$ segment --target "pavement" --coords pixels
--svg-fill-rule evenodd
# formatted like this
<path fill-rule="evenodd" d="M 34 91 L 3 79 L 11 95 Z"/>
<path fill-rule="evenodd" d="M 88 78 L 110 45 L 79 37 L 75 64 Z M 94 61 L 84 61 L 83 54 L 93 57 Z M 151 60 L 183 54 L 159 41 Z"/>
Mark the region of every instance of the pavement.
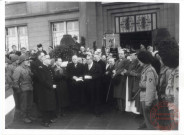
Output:
<path fill-rule="evenodd" d="M 71 111 L 67 111 L 65 112 L 65 116 L 59 116 L 56 121 L 56 123 L 52 123 L 50 127 L 46 127 L 42 126 L 41 121 L 41 119 L 37 119 L 32 122 L 33 123 L 27 124 L 20 120 L 14 120 L 6 124 L 6 129 L 87 129 L 106 130 L 137 130 L 139 126 L 143 121 L 143 117 L 139 116 L 140 115 L 135 115 L 129 112 L 122 112 L 118 111 L 113 108 L 106 107 L 105 111 L 103 112 L 101 117 L 97 117 L 93 114 L 89 112 L 84 109 L 75 110 Z M 6 119 L 10 118 L 14 117 L 12 116 L 14 111 L 11 111 Z"/>

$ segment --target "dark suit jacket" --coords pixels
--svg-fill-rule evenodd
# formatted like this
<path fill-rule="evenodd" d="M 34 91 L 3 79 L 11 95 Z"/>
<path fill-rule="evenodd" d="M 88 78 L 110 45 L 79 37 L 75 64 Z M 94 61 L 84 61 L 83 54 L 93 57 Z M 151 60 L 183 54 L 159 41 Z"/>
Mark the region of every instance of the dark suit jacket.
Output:
<path fill-rule="evenodd" d="M 106 70 L 106 66 L 105 62 L 104 62 L 101 60 L 99 60 L 99 61 L 95 63 L 99 64 L 100 67 L 102 72 L 101 71 L 102 75 L 104 75 Z"/>
<path fill-rule="evenodd" d="M 43 66 L 43 64 L 40 60 L 36 59 L 36 60 L 31 62 L 31 67 L 30 65 L 31 69 L 31 70 L 34 76 L 33 75 L 34 79 L 38 80 L 37 79 L 39 76 L 39 66 Z"/>
<path fill-rule="evenodd" d="M 128 80 L 129 78 L 128 83 L 129 92 L 128 99 L 129 101 L 133 99 L 132 98 L 134 95 L 139 89 L 139 83 L 141 75 L 141 70 L 142 72 L 143 67 L 139 65 L 139 63 L 138 59 L 136 59 L 132 61 L 126 74 L 128 75 Z M 137 104 L 137 101 L 136 102 Z"/>
<path fill-rule="evenodd" d="M 46 56 L 47 54 L 48 53 L 44 50 L 40 51 L 37 51 L 36 55 L 38 58 L 38 56 L 42 51 Z"/>
<path fill-rule="evenodd" d="M 107 72 L 109 73 L 105 75 L 111 77 L 112 77 L 113 73 L 114 68 L 115 70 L 115 65 L 111 66 L 113 67 L 108 66 L 106 70 L 106 72 Z"/>
<path fill-rule="evenodd" d="M 95 63 L 93 63 L 93 65 L 89 71 L 87 63 L 85 66 L 85 70 L 84 75 L 88 75 L 92 76 L 92 79 L 87 80 L 87 79 L 85 80 L 86 86 L 86 90 L 88 94 L 89 92 L 90 98 L 89 96 L 91 105 L 95 105 L 95 106 L 99 104 L 100 100 L 100 87 L 101 73 L 101 69 L 99 65 Z"/>
<path fill-rule="evenodd" d="M 39 67 L 40 70 L 39 75 L 39 81 L 41 86 L 40 89 L 40 94 L 38 96 L 38 103 L 40 110 L 44 111 L 48 111 L 55 110 L 56 108 L 56 100 L 55 89 L 53 89 L 54 79 L 54 71 L 50 68 L 52 67 L 48 67 L 44 65 Z"/>
<path fill-rule="evenodd" d="M 82 64 L 81 63 L 77 63 L 77 64 L 76 68 L 73 62 L 68 64 L 66 69 L 67 71 L 67 75 L 69 79 L 72 79 L 73 76 L 82 77 L 83 77 L 84 72 L 83 68 L 84 69 Z"/>
<path fill-rule="evenodd" d="M 84 75 L 88 75 L 92 76 L 92 80 L 97 79 L 100 77 L 101 77 L 102 71 L 101 72 L 101 67 L 97 64 L 94 62 L 93 61 L 93 65 L 89 71 L 87 63 L 84 68 Z"/>
<path fill-rule="evenodd" d="M 128 70 L 130 62 L 130 61 L 125 58 L 121 61 L 120 60 L 116 61 L 115 65 L 116 75 L 122 74 L 121 73 L 124 69 Z"/>
<path fill-rule="evenodd" d="M 86 58 L 87 54 L 86 56 L 85 52 L 83 52 L 79 51 L 78 53 L 78 57 Z"/>

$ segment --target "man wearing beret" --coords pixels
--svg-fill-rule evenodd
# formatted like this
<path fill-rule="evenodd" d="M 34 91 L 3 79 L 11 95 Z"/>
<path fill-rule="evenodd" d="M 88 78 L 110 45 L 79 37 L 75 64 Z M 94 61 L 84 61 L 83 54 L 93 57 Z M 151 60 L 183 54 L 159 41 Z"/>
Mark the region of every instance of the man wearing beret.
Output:
<path fill-rule="evenodd" d="M 13 87 L 14 91 L 15 91 L 20 94 L 19 100 L 20 102 L 20 108 L 21 114 L 25 123 L 30 123 L 32 122 L 30 118 L 30 112 L 32 105 L 33 94 L 32 93 L 33 88 L 32 83 L 32 77 L 31 79 L 32 74 L 30 68 L 29 69 L 30 63 L 29 58 L 25 55 L 23 55 L 19 57 L 19 65 L 15 70 L 13 74 Z"/>

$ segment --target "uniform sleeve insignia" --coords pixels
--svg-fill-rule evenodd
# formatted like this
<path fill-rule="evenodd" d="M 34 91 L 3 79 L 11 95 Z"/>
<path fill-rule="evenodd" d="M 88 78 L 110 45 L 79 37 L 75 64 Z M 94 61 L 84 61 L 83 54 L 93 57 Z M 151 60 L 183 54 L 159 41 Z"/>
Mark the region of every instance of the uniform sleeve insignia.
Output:
<path fill-rule="evenodd" d="M 152 82 L 152 78 L 149 78 L 149 82 Z"/>

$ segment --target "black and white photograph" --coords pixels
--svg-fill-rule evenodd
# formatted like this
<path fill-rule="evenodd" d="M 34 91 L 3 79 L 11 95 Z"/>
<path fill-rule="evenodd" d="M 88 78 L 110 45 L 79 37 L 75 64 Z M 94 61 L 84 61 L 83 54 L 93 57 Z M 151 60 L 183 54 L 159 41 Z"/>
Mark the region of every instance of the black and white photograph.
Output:
<path fill-rule="evenodd" d="M 4 112 L 5 130 L 25 129 L 30 133 L 33 131 L 28 129 L 36 129 L 42 132 L 46 130 L 73 131 L 77 130 L 86 131 L 118 131 L 122 134 L 126 131 L 140 131 L 144 132 L 157 130 L 161 133 L 166 133 L 174 131 L 176 133 L 182 128 L 180 124 L 180 116 L 181 104 L 179 98 L 179 81 L 179 76 L 181 77 L 179 69 L 179 46 L 181 47 L 180 22 L 181 16 L 180 7 L 181 3 L 176 1 L 172 2 L 147 1 L 143 2 L 131 2 L 123 1 L 12 1 L 4 1 L 4 19 L 5 23 L 2 30 L 4 29 L 4 41 L 5 56 L 5 87 L 0 91 L 4 91 Z"/>

